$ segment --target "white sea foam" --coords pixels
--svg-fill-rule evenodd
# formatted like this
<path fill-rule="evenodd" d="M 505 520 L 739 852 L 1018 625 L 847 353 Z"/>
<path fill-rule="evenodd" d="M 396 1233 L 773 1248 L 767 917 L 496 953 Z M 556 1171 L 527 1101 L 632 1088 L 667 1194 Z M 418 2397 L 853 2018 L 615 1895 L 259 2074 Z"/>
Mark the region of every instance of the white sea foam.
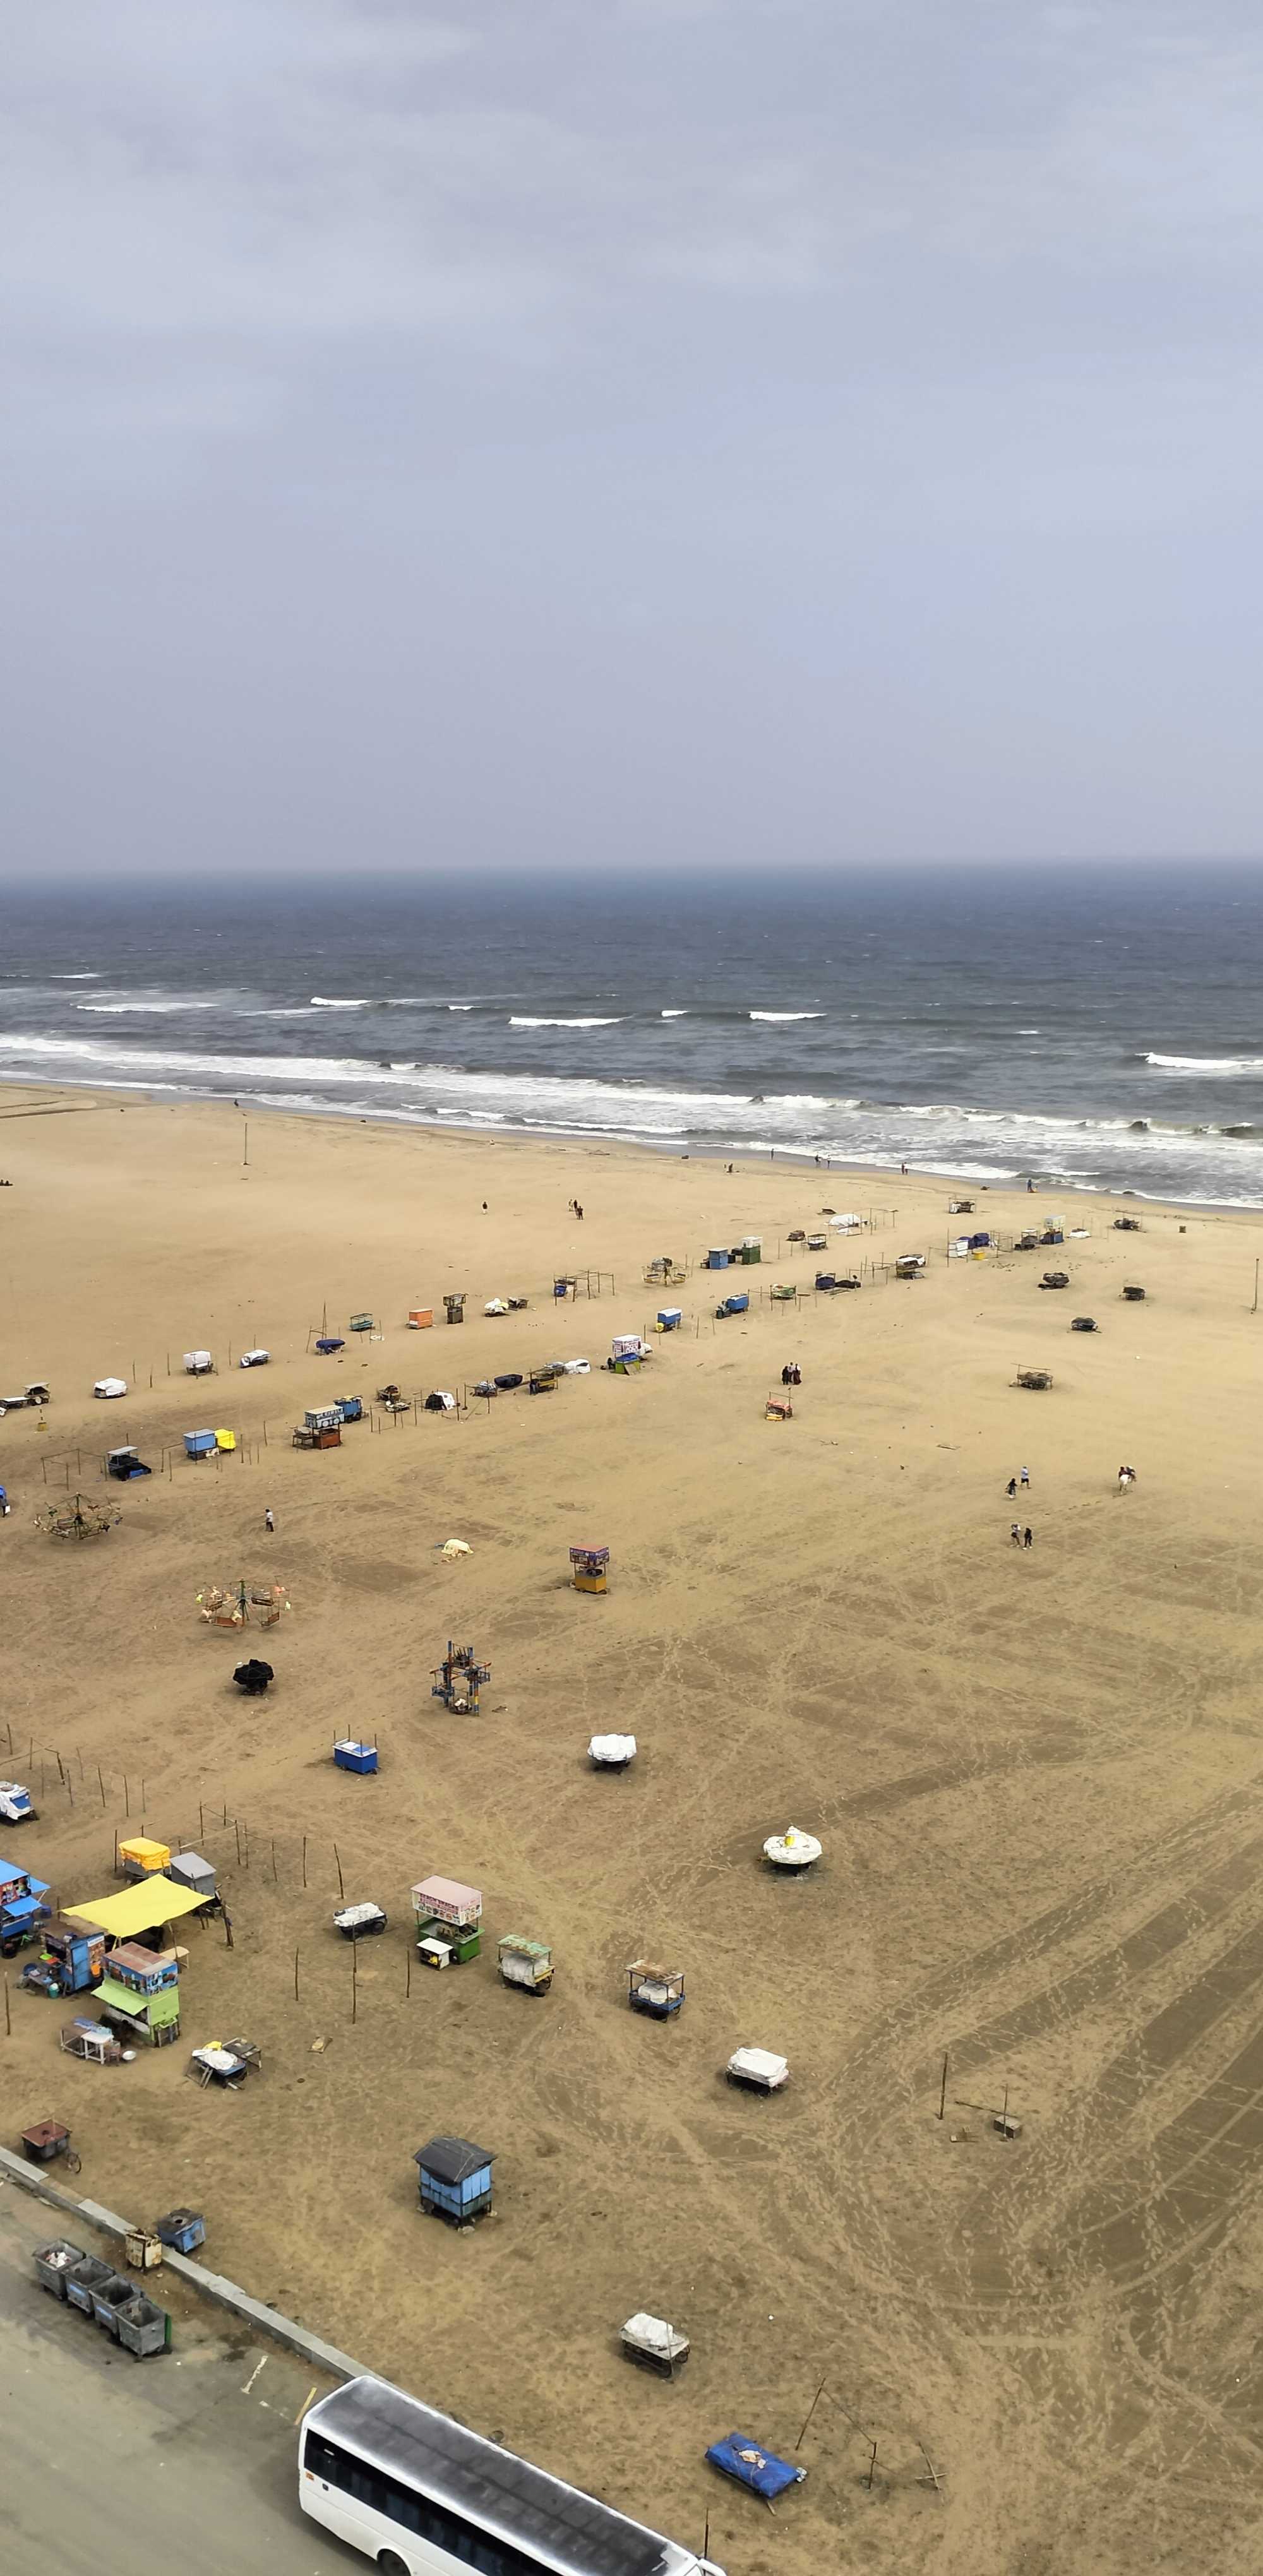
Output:
<path fill-rule="evenodd" d="M 0 1035 L 0 1067 L 10 1074 L 155 1091 L 247 1095 L 264 1104 L 325 1109 L 331 1113 L 547 1134 L 606 1137 L 682 1151 L 764 1152 L 877 1170 L 904 1159 L 919 1169 L 998 1183 L 1031 1169 L 1064 1186 L 1128 1187 L 1151 1197 L 1248 1206 L 1263 1203 L 1263 1139 L 1231 1138 L 1154 1124 L 1136 1132 L 1127 1119 L 1089 1119 L 841 1096 L 686 1089 L 605 1079 L 590 1073 L 481 1072 L 404 1060 L 388 1065 L 358 1057 L 304 1059 L 285 1052 L 237 1053 L 133 1043 L 124 1035 L 82 1033 L 73 1037 Z"/>
<path fill-rule="evenodd" d="M 750 1021 L 781 1022 L 792 1022 L 819 1019 L 826 1015 L 821 1011 L 789 1011 L 751 1010 L 748 1014 Z"/>
<path fill-rule="evenodd" d="M 663 1009 L 660 1013 L 660 1017 L 665 1020 L 677 1019 L 688 1015 L 687 1011 L 680 1009 Z"/>
<path fill-rule="evenodd" d="M 99 1002 L 76 1002 L 75 1007 L 78 1012 L 109 1016 L 136 1015 L 175 1015 L 192 1010 L 208 1010 L 227 1007 L 216 997 L 205 999 L 158 999 Z"/>
<path fill-rule="evenodd" d="M 531 1028 L 554 1028 L 587 1029 L 619 1024 L 618 1017 L 581 1016 L 569 1018 L 539 1017 L 523 1015 L 511 1015 L 509 1022 L 510 1027 Z"/>
<path fill-rule="evenodd" d="M 1236 1075 L 1263 1073 L 1263 1056 L 1235 1056 L 1210 1058 L 1178 1056 L 1149 1052 L 1141 1060 L 1156 1070 L 1188 1073 L 1197 1075 L 1219 1073 Z"/>
<path fill-rule="evenodd" d="M 372 1007 L 368 997 L 342 998 L 318 996 L 311 996 L 310 1007 L 340 1010 L 349 1010 Z"/>

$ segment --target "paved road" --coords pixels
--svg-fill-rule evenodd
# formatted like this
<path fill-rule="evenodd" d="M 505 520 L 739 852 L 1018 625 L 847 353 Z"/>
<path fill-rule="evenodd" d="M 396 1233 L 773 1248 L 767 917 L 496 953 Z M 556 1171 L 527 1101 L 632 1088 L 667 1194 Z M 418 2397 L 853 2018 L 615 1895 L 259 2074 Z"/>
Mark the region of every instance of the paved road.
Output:
<path fill-rule="evenodd" d="M 11 2186 L 0 2186 L 0 2500 L 6 2568 L 56 2570 L 56 2576 L 136 2576 L 137 2565 L 164 2562 L 184 2576 L 353 2576 L 370 2564 L 302 2519 L 297 2505 L 295 2421 L 312 2393 L 310 2368 L 216 2324 L 180 2288 L 175 2348 L 164 2356 L 136 2363 L 101 2330 L 38 2287 L 30 2249 L 63 2230 L 58 2217 Z M 81 2231 L 72 2233 L 88 2250 L 108 2252 Z"/>

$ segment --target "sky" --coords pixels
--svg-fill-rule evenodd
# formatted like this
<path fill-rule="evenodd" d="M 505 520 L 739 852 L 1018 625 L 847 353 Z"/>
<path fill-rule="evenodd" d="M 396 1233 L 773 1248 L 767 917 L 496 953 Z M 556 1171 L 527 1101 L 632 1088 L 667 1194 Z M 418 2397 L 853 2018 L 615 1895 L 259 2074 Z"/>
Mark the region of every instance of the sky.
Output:
<path fill-rule="evenodd" d="M 25 880 L 89 872 L 815 868 L 927 861 L 1256 856 L 1263 847 L 1259 643 L 1263 21 L 1247 0 L 411 0 L 0 1 L 0 583 L 0 869 Z"/>

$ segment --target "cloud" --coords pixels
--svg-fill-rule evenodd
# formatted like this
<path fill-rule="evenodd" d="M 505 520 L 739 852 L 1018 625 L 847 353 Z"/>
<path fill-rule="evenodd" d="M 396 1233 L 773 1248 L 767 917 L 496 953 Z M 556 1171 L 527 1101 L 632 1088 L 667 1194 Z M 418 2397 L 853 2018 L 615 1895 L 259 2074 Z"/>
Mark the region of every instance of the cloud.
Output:
<path fill-rule="evenodd" d="M 186 761 L 209 778 L 230 735 L 252 809 L 283 814 L 299 768 L 312 839 L 358 801 L 407 849 L 425 727 L 424 795 L 457 829 L 472 800 L 528 847 L 577 828 L 567 800 L 622 778 L 627 812 L 668 816 L 728 797 L 737 838 L 752 818 L 838 803 L 891 845 L 928 846 L 950 793 L 956 847 L 1030 800 L 1055 836 L 1067 724 L 1106 700 L 1129 662 L 1153 704 L 1180 704 L 1182 609 L 1198 600 L 1200 699 L 1182 691 L 1189 737 L 1176 780 L 1168 730 L 1144 740 L 1146 833 L 1203 797 L 1236 842 L 1262 782 L 1234 692 L 1234 636 L 1258 572 L 1238 534 L 1259 504 L 1255 365 L 1241 332 L 1263 207 L 1263 28 L 1235 0 L 604 0 L 222 0 L 195 14 L 156 0 L 2 0 L 7 53 L 0 117 L 0 331 L 14 792 L 22 840 L 72 835 L 77 776 L 58 754 L 67 735 L 107 763 L 122 844 L 169 848 Z M 1126 811 L 1123 747 L 1102 810 Z M 941 744 L 920 780 L 906 742 Z M 970 706 L 949 746 L 941 708 Z M 1008 759 L 1007 804 L 984 782 Z M 974 748 L 982 784 L 960 807 Z"/>

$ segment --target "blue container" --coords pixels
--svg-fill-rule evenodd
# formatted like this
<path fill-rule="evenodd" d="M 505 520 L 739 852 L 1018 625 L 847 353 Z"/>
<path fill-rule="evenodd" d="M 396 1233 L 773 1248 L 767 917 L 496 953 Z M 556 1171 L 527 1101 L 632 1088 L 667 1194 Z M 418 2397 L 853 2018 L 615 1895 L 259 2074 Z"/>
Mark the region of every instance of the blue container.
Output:
<path fill-rule="evenodd" d="M 569 1282 L 564 1278 L 554 1279 L 553 1288 L 553 1294 L 555 1299 L 563 1300 L 568 1296 Z"/>
<path fill-rule="evenodd" d="M 205 1429 L 183 1436 L 186 1455 L 191 1458 L 201 1458 L 215 1453 L 217 1446 L 215 1430 Z"/>
<path fill-rule="evenodd" d="M 707 1255 L 707 1266 L 713 1270 L 721 1270 L 729 1267 L 730 1255 L 728 1249 L 710 1249 Z"/>
<path fill-rule="evenodd" d="M 469 2222 L 489 2211 L 492 2205 L 492 2167 L 495 2155 L 461 2138 L 438 2137 L 413 2156 L 419 2168 L 419 2194 L 421 2209 L 460 2224 Z"/>
<path fill-rule="evenodd" d="M 725 1301 L 725 1311 L 729 1314 L 737 1314 L 747 1311 L 749 1306 L 749 1297 L 748 1292 L 729 1296 Z"/>
<path fill-rule="evenodd" d="M 176 2210 L 159 2219 L 156 2226 L 156 2232 L 162 2244 L 187 2255 L 192 2253 L 205 2242 L 205 2224 L 201 2213 L 184 2210 Z"/>
<path fill-rule="evenodd" d="M 376 1746 L 365 1742 L 348 1740 L 334 1744 L 334 1758 L 336 1767 L 362 1775 L 376 1773 L 378 1768 L 378 1750 Z"/>
<path fill-rule="evenodd" d="M 352 1422 L 360 1420 L 363 1415 L 363 1405 L 361 1399 L 352 1397 L 337 1399 L 337 1408 L 344 1422 Z"/>
<path fill-rule="evenodd" d="M 672 1331 L 679 1328 L 682 1321 L 682 1310 L 678 1309 L 659 1310 L 657 1320 L 664 1331 Z"/>

